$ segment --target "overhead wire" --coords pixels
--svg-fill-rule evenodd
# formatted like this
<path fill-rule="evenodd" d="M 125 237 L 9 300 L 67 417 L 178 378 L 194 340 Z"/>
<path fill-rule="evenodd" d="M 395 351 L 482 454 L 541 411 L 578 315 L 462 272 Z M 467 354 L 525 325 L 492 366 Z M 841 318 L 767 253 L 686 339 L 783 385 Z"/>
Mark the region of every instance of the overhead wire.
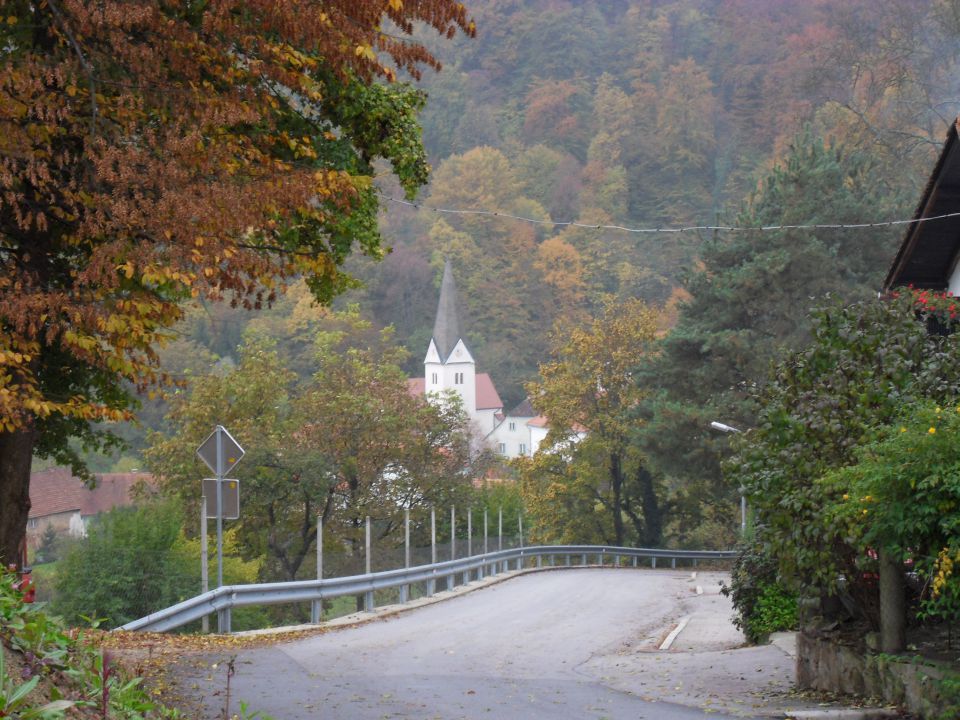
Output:
<path fill-rule="evenodd" d="M 614 231 L 636 234 L 650 234 L 654 233 L 677 234 L 688 232 L 765 232 L 791 230 L 852 230 L 910 225 L 960 217 L 960 211 L 933 216 L 917 218 L 855 223 L 830 223 L 782 224 L 755 226 L 711 225 L 636 227 L 614 224 L 597 224 L 574 221 L 558 221 L 522 216 L 499 210 L 468 209 L 440 207 L 380 194 L 386 202 L 442 214 L 466 216 L 477 216 L 503 218 L 538 225 L 542 225 Z"/>

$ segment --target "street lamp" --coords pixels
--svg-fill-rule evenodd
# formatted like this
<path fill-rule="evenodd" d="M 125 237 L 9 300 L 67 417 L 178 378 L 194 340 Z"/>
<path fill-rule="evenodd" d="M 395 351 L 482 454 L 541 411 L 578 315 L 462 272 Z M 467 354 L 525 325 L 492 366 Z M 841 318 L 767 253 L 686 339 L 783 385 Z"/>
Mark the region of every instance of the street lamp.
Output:
<path fill-rule="evenodd" d="M 726 433 L 741 433 L 741 430 L 732 426 L 716 421 L 712 421 L 710 424 L 711 428 Z M 743 487 L 740 488 L 741 494 L 741 533 L 746 534 L 746 499 L 743 493 Z"/>

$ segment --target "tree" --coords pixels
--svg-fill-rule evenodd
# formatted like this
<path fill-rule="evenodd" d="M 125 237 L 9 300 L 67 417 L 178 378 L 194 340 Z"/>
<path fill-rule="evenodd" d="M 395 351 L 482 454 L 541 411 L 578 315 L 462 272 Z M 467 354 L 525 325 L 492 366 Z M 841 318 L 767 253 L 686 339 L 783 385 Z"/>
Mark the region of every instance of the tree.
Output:
<path fill-rule="evenodd" d="M 318 517 L 332 543 L 345 545 L 359 558 L 365 516 L 376 519 L 380 539 L 394 537 L 402 522 L 404 508 L 413 510 L 415 518 L 427 507 L 461 500 L 467 490 L 473 462 L 466 417 L 456 404 L 433 405 L 409 394 L 406 379 L 399 366 L 405 353 L 393 344 L 391 329 L 375 333 L 355 310 L 329 316 L 316 337 L 316 372 L 307 385 L 297 385 L 270 341 L 249 336 L 245 341 L 237 368 L 223 377 L 198 378 L 174 403 L 170 425 L 177 430 L 166 436 L 156 435 L 147 456 L 150 468 L 163 480 L 163 489 L 194 509 L 200 496 L 197 481 L 204 471 L 193 452 L 217 421 L 226 425 L 248 453 L 234 471 L 242 486 L 243 512 L 235 524 L 238 544 L 247 557 L 264 556 L 264 579 L 296 580 L 315 543 Z"/>
<path fill-rule="evenodd" d="M 549 420 L 550 431 L 534 458 L 520 463 L 524 499 L 533 516 L 533 532 L 544 539 L 572 542 L 600 541 L 622 545 L 629 541 L 653 545 L 659 543 L 662 526 L 661 510 L 653 480 L 633 439 L 635 407 L 645 394 L 632 377 L 638 359 L 653 351 L 657 330 L 657 313 L 638 300 L 607 304 L 602 314 L 583 327 L 558 326 L 552 335 L 551 360 L 540 367 L 541 379 L 527 386 L 533 403 Z"/>
<path fill-rule="evenodd" d="M 744 435 L 735 455 L 724 465 L 730 481 L 744 487 L 758 518 L 758 536 L 766 554 L 777 559 L 781 577 L 795 589 L 835 593 L 839 577 L 846 578 L 846 588 L 863 618 L 879 624 L 878 593 L 870 579 L 877 566 L 864 551 L 864 539 L 871 536 L 849 530 L 848 513 L 837 508 L 851 509 L 848 495 L 854 494 L 856 511 L 868 510 L 865 525 L 869 527 L 873 505 L 856 496 L 856 477 L 872 470 L 864 454 L 872 442 L 900 431 L 885 430 L 915 403 L 934 402 L 944 406 L 960 395 L 960 337 L 929 331 L 939 325 L 910 293 L 894 300 L 868 301 L 845 308 L 829 307 L 813 314 L 813 342 L 777 365 L 760 394 L 754 429 Z M 909 544 L 921 551 L 931 545 L 930 536 L 919 532 L 903 535 L 901 550 Z M 902 504 L 904 486 L 900 480 L 876 496 Z M 887 534 L 875 548 L 883 551 L 898 545 Z M 889 520 L 905 509 L 890 506 L 881 513 Z M 901 461 L 884 472 L 902 475 L 907 469 Z M 929 511 L 930 505 L 917 491 L 918 512 Z M 858 455 L 866 461 L 860 469 L 840 470 L 857 463 Z"/>
<path fill-rule="evenodd" d="M 873 295 L 895 247 L 895 232 L 888 229 L 860 232 L 837 230 L 798 230 L 745 232 L 713 237 L 702 250 L 702 267 L 688 275 L 685 286 L 690 298 L 681 305 L 677 326 L 663 339 L 662 352 L 643 364 L 637 378 L 644 386 L 658 389 L 644 405 L 643 417 L 648 421 L 640 430 L 643 445 L 657 473 L 669 479 L 680 513 L 687 518 L 679 529 L 681 535 L 701 524 L 703 508 L 728 504 L 728 517 L 735 518 L 734 493 L 721 477 L 720 460 L 727 452 L 727 439 L 710 430 L 710 421 L 719 420 L 745 430 L 757 423 L 752 399 L 756 386 L 764 384 L 771 363 L 783 352 L 802 348 L 811 337 L 807 309 L 829 297 L 852 300 Z M 863 152 L 830 146 L 806 132 L 799 136 L 782 163 L 771 171 L 739 215 L 737 224 L 748 227 L 823 222 L 858 222 L 876 216 L 878 209 L 897 205 L 875 181 L 872 158 Z"/>
<path fill-rule="evenodd" d="M 199 588 L 199 570 L 179 545 L 183 516 L 173 505 L 156 503 L 138 509 L 118 508 L 92 522 L 87 539 L 73 546 L 60 563 L 56 584 L 56 609 L 69 623 L 82 623 L 84 617 L 107 621 L 110 626 L 120 625 L 177 602 L 196 593 Z"/>
<path fill-rule="evenodd" d="M 59 564 L 56 572 L 53 609 L 73 626 L 95 620 L 104 621 L 111 627 L 123 624 L 198 594 L 201 588 L 200 543 L 186 539 L 183 529 L 184 516 L 179 507 L 170 502 L 152 498 L 139 508 L 115 508 L 91 521 L 88 537 L 73 543 Z M 228 530 L 224 539 L 224 579 L 229 585 L 255 582 L 259 564 L 258 560 L 244 561 L 237 556 L 234 533 Z M 238 627 L 259 614 L 260 610 L 247 611 L 238 620 Z M 215 562 L 215 553 L 208 553 L 209 563 Z"/>
<path fill-rule="evenodd" d="M 79 456 L 66 443 L 67 436 L 80 436 L 87 448 L 113 442 L 89 422 L 128 419 L 134 402 L 126 383 L 140 390 L 158 380 L 155 346 L 181 316 L 181 301 L 194 295 L 255 308 L 272 300 L 285 278 L 303 273 L 316 296 L 326 300 L 349 282 L 339 268 L 354 247 L 376 256 L 380 251 L 372 177 L 375 158 L 389 160 L 408 195 L 425 182 L 428 170 L 415 117 L 424 99 L 408 85 L 396 82 L 397 69 L 418 78 L 423 65 L 440 66 L 422 43 L 404 38 L 420 22 L 445 35 L 475 32 L 463 6 L 450 0 L 404 3 L 397 0 L 340 0 L 310 5 L 241 0 L 214 3 L 53 0 L 4 0 L 0 40 L 0 441 L 0 560 L 13 559 L 26 523 L 31 455 L 50 456 L 83 472 Z M 397 33 L 380 30 L 388 22 Z"/>

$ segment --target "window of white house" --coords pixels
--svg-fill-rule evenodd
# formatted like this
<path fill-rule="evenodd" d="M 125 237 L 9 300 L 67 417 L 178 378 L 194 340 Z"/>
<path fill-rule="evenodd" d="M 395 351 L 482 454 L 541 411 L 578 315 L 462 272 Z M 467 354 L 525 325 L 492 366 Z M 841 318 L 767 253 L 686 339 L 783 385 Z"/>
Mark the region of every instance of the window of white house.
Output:
<path fill-rule="evenodd" d="M 506 455 L 507 451 L 506 447 L 506 443 L 499 443 L 498 446 L 498 453 L 502 455 Z"/>
<path fill-rule="evenodd" d="M 519 452 L 521 456 L 525 456 L 527 451 L 527 448 L 525 443 L 520 443 L 519 446 Z"/>
<path fill-rule="evenodd" d="M 464 382 L 464 373 L 455 373 L 455 384 L 463 384 Z"/>
<path fill-rule="evenodd" d="M 509 422 L 509 430 L 511 431 L 515 431 L 516 429 L 516 423 L 514 422 Z"/>
<path fill-rule="evenodd" d="M 438 377 L 437 373 L 432 373 L 432 384 L 436 385 L 438 382 Z"/>
<path fill-rule="evenodd" d="M 38 522 L 39 522 L 37 518 L 32 518 L 28 519 L 27 527 L 31 529 L 36 529 L 34 528 L 38 527 Z"/>

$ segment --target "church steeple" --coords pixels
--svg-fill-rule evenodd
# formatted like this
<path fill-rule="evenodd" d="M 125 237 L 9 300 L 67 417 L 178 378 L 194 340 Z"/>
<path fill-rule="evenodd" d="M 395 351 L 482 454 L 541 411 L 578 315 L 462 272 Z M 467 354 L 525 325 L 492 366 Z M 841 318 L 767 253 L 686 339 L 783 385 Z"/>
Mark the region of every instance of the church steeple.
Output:
<path fill-rule="evenodd" d="M 446 259 L 444 267 L 444 271 L 440 290 L 440 294 L 433 332 L 433 339 L 442 363 L 447 361 L 461 337 L 456 305 L 457 293 L 450 260 Z"/>
<path fill-rule="evenodd" d="M 445 262 L 433 332 L 424 362 L 425 378 L 425 393 L 439 394 L 451 389 L 459 395 L 468 417 L 475 418 L 477 411 L 476 379 L 475 362 L 462 337 L 456 305 L 456 289 L 450 261 Z"/>

